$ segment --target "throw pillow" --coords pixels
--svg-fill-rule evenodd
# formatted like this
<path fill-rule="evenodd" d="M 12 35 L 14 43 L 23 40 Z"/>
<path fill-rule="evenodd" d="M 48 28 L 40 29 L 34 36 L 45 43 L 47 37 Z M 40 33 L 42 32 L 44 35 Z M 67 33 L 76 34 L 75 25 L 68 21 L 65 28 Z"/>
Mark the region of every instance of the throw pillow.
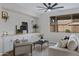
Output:
<path fill-rule="evenodd" d="M 69 40 L 67 46 L 68 49 L 71 50 L 75 50 L 76 49 L 78 45 L 76 41 L 72 39 L 73 40 Z"/>
<path fill-rule="evenodd" d="M 61 40 L 60 41 L 60 47 L 62 48 L 66 48 L 67 46 L 68 40 L 63 40 L 65 39 Z"/>

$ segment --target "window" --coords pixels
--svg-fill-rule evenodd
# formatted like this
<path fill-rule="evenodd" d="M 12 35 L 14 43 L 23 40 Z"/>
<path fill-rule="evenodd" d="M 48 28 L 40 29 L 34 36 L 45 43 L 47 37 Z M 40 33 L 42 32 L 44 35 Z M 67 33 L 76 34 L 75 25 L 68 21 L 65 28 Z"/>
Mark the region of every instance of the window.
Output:
<path fill-rule="evenodd" d="M 73 21 L 71 20 L 58 20 L 58 32 L 65 32 L 63 31 L 68 32 L 66 31 L 71 32 L 72 30 L 71 31 L 72 28 L 73 27 L 68 25 Z"/>
<path fill-rule="evenodd" d="M 53 32 L 79 32 L 79 14 L 72 14 L 68 15 L 54 16 L 50 17 L 50 31 Z"/>

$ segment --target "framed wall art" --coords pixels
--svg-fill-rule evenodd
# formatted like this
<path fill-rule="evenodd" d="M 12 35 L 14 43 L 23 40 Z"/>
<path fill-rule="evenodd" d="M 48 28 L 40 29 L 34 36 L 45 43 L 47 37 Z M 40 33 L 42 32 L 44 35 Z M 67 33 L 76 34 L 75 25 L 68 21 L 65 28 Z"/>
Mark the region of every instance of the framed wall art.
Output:
<path fill-rule="evenodd" d="M 2 19 L 5 19 L 6 22 L 8 18 L 8 12 L 4 11 L 2 11 Z"/>

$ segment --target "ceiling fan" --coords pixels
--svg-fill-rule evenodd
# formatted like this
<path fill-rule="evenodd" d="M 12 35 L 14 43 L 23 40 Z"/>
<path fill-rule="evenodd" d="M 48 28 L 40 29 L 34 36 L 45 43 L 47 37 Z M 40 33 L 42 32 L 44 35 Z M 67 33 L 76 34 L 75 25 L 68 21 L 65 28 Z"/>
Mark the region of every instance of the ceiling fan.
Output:
<path fill-rule="evenodd" d="M 40 6 L 37 7 L 41 9 L 39 10 L 45 10 L 45 12 L 55 10 L 53 9 L 65 8 L 62 6 L 58 7 L 54 7 L 58 5 L 58 3 L 54 3 L 52 6 L 52 3 L 43 3 L 44 7 Z"/>

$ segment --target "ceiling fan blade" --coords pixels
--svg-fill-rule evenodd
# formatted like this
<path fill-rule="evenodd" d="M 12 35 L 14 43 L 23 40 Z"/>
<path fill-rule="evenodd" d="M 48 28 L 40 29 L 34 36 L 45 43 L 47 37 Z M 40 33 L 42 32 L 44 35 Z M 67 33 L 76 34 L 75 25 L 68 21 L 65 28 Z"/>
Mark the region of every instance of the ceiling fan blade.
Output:
<path fill-rule="evenodd" d="M 47 3 L 44 3 L 42 4 L 48 8 L 49 7 L 45 4 Z"/>
<path fill-rule="evenodd" d="M 46 9 L 45 7 L 37 6 L 37 8 L 41 8 Z"/>
<path fill-rule="evenodd" d="M 51 3 L 48 3 L 48 5 L 51 5 Z"/>
<path fill-rule="evenodd" d="M 51 6 L 51 3 L 48 3 L 48 8 L 52 7 Z"/>
<path fill-rule="evenodd" d="M 58 5 L 58 3 L 54 3 L 56 4 L 52 5 L 52 8 L 57 5 Z"/>
<path fill-rule="evenodd" d="M 62 5 L 61 7 L 56 7 L 51 9 L 55 9 L 64 8 Z"/>
<path fill-rule="evenodd" d="M 42 8 L 43 9 L 38 9 L 41 10 L 46 10 Z"/>

